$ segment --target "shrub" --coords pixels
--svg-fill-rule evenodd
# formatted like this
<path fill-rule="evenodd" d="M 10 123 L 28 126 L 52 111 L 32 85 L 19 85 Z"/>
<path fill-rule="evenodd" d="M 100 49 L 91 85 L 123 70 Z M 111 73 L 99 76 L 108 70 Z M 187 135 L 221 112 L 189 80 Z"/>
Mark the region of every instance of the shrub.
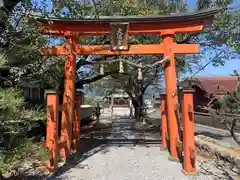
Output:
<path fill-rule="evenodd" d="M 34 141 L 27 139 L 27 134 L 34 126 L 36 121 L 44 120 L 44 112 L 39 108 L 35 107 L 31 107 L 26 108 L 26 104 L 19 90 L 15 88 L 5 88 L 7 89 L 0 88 L 0 172 L 5 173 L 3 172 L 10 171 L 20 166 L 23 161 L 33 157 L 40 157 L 44 148 L 38 145 L 40 143 L 34 143 Z"/>
<path fill-rule="evenodd" d="M 84 96 L 84 104 L 92 105 L 96 104 L 95 103 L 94 99 L 90 98 L 91 97 Z"/>

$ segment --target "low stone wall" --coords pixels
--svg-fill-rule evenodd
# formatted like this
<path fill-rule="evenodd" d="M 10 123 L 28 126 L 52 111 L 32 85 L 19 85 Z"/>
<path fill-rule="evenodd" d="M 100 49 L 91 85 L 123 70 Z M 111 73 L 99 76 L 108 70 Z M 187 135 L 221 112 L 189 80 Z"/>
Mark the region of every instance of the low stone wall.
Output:
<path fill-rule="evenodd" d="M 238 152 L 233 149 L 228 148 L 221 146 L 216 143 L 214 139 L 201 135 L 197 136 L 195 136 L 195 142 L 196 146 L 200 152 L 203 152 L 208 154 L 209 155 L 214 156 L 217 158 L 230 163 L 236 168 L 237 168 L 240 174 L 240 152 Z"/>
<path fill-rule="evenodd" d="M 194 120 L 196 124 L 199 124 L 208 126 L 221 129 L 228 130 L 226 127 L 227 126 L 223 123 L 219 123 L 215 121 L 217 120 L 214 121 L 212 118 L 212 116 L 211 116 L 207 113 L 194 112 L 195 116 L 195 119 Z M 240 124 L 235 127 L 235 131 L 236 133 L 240 133 Z"/>
<path fill-rule="evenodd" d="M 80 110 L 80 118 L 81 120 L 88 119 L 92 117 L 92 115 L 94 108 L 92 105 L 81 105 Z"/>

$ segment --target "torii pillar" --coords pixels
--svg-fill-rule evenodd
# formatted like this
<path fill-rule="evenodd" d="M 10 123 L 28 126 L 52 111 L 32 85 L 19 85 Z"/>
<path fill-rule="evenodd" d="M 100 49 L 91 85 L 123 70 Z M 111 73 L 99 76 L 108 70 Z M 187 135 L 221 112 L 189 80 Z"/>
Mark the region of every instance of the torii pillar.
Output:
<path fill-rule="evenodd" d="M 63 104 L 62 113 L 61 128 L 61 132 L 60 141 L 62 142 L 63 146 L 61 150 L 60 151 L 60 157 L 64 159 L 66 159 L 69 154 L 71 153 L 72 133 L 72 129 L 74 117 L 75 99 L 75 91 L 76 71 L 76 60 L 75 41 L 73 37 L 67 37 L 68 40 L 66 46 L 66 60 L 64 70 L 64 85 Z"/>
<path fill-rule="evenodd" d="M 161 36 L 163 40 L 164 52 L 164 56 L 168 56 L 169 57 L 169 61 L 168 62 L 164 64 L 165 81 L 166 85 L 166 91 L 167 109 L 168 119 L 167 117 L 169 127 L 167 128 L 169 129 L 168 136 L 170 143 L 170 153 L 169 160 L 174 161 L 179 161 L 179 157 L 181 156 L 181 149 L 178 148 L 177 145 L 180 140 L 179 133 L 180 127 L 178 127 L 179 121 L 178 101 L 177 86 L 176 66 L 175 59 L 175 55 L 176 51 L 174 50 L 178 49 L 178 53 L 182 50 L 185 54 L 188 50 L 186 49 L 180 49 L 181 46 L 180 46 L 175 43 L 175 32 L 170 30 L 166 30 L 161 33 Z M 192 52 L 191 46 L 189 46 L 189 52 Z M 194 49 L 194 44 L 192 48 Z"/>

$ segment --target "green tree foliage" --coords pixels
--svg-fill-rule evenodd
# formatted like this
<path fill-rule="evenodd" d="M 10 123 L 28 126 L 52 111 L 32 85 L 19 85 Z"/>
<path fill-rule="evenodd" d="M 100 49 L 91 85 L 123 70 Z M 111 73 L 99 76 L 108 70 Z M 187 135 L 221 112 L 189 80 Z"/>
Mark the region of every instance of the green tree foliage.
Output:
<path fill-rule="evenodd" d="M 95 100 L 89 97 L 85 96 L 84 97 L 84 104 L 91 105 L 95 105 Z"/>
<path fill-rule="evenodd" d="M 45 116 L 43 111 L 37 107 L 31 107 L 29 104 L 25 103 L 20 89 L 17 88 L 23 76 L 28 78 L 31 83 L 35 80 L 35 84 L 41 87 L 53 87 L 58 86 L 59 82 L 58 78 L 62 79 L 61 75 L 64 63 L 63 58 L 59 57 L 55 58 L 50 58 L 42 57 L 39 47 L 47 43 L 46 38 L 39 35 L 37 30 L 36 22 L 28 15 L 33 6 L 27 1 L 16 6 L 12 7 L 11 11 L 2 7 L 1 10 L 4 11 L 4 17 L 2 16 L 1 22 L 5 26 L 1 26 L 0 42 L 0 179 L 2 178 L 1 173 L 15 169 L 18 169 L 20 165 L 26 161 L 33 160 L 33 158 L 37 158 L 45 153 L 44 148 L 37 143 L 27 138 L 28 134 L 31 130 L 39 125 L 39 121 L 45 121 Z M 7 6 L 7 2 L 3 4 Z"/>
<path fill-rule="evenodd" d="M 41 46 L 45 45 L 52 42 L 57 38 L 51 37 L 52 38 L 41 36 L 38 32 L 38 26 L 36 21 L 31 15 L 32 12 L 37 12 L 41 11 L 44 16 L 45 12 L 39 8 L 35 8 L 33 2 L 29 1 L 22 1 L 9 11 L 5 11 L 1 9 L 6 14 L 8 18 L 4 22 L 4 31 L 0 35 L 0 66 L 6 66 L 10 67 L 9 74 L 4 77 L 5 82 L 9 86 L 13 86 L 18 85 L 21 80 L 21 77 L 26 77 L 32 81 L 38 86 L 44 88 L 54 88 L 59 86 L 59 81 L 62 80 L 62 76 L 64 61 L 64 57 L 43 57 L 40 51 Z M 2 82 L 1 86 L 4 84 Z"/>
<path fill-rule="evenodd" d="M 213 113 L 215 119 L 218 118 L 219 122 L 224 123 L 226 127 L 230 132 L 235 141 L 240 145 L 240 140 L 238 135 L 236 135 L 236 131 L 240 128 L 240 85 L 239 81 L 235 89 L 231 92 L 226 93 L 223 98 L 219 99 L 217 103 L 221 104 L 220 105 L 220 109 L 215 113 Z"/>
<path fill-rule="evenodd" d="M 226 113 L 228 113 L 239 114 L 240 106 L 238 99 L 239 99 L 237 93 L 238 93 L 240 92 L 232 91 L 234 92 L 230 92 L 225 95 L 224 96 L 223 98 L 219 100 L 220 105 L 223 107 L 224 107 Z"/>
<path fill-rule="evenodd" d="M 239 49 L 240 39 L 239 32 L 240 34 L 239 28 L 239 24 L 240 12 L 238 7 L 226 8 L 237 1 L 233 0 L 221 0 L 215 1 L 207 0 L 203 0 L 206 6 L 201 5 L 200 4 L 198 8 L 202 9 L 207 8 L 219 8 L 222 10 L 216 15 L 211 28 L 205 28 L 203 32 L 192 38 L 197 42 L 201 42 L 202 48 L 201 54 L 206 55 L 211 62 L 215 66 L 223 65 L 229 60 L 233 58 L 239 57 Z"/>

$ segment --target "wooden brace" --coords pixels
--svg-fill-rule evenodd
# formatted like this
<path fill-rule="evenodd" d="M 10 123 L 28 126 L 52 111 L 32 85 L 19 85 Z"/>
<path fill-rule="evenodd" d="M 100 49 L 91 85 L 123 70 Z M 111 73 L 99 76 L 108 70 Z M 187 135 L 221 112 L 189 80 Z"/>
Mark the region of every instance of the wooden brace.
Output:
<path fill-rule="evenodd" d="M 169 140 L 169 136 L 167 132 L 165 136 L 167 140 Z"/>
<path fill-rule="evenodd" d="M 183 144 L 180 140 L 176 139 L 176 146 L 179 151 L 183 151 Z"/>

